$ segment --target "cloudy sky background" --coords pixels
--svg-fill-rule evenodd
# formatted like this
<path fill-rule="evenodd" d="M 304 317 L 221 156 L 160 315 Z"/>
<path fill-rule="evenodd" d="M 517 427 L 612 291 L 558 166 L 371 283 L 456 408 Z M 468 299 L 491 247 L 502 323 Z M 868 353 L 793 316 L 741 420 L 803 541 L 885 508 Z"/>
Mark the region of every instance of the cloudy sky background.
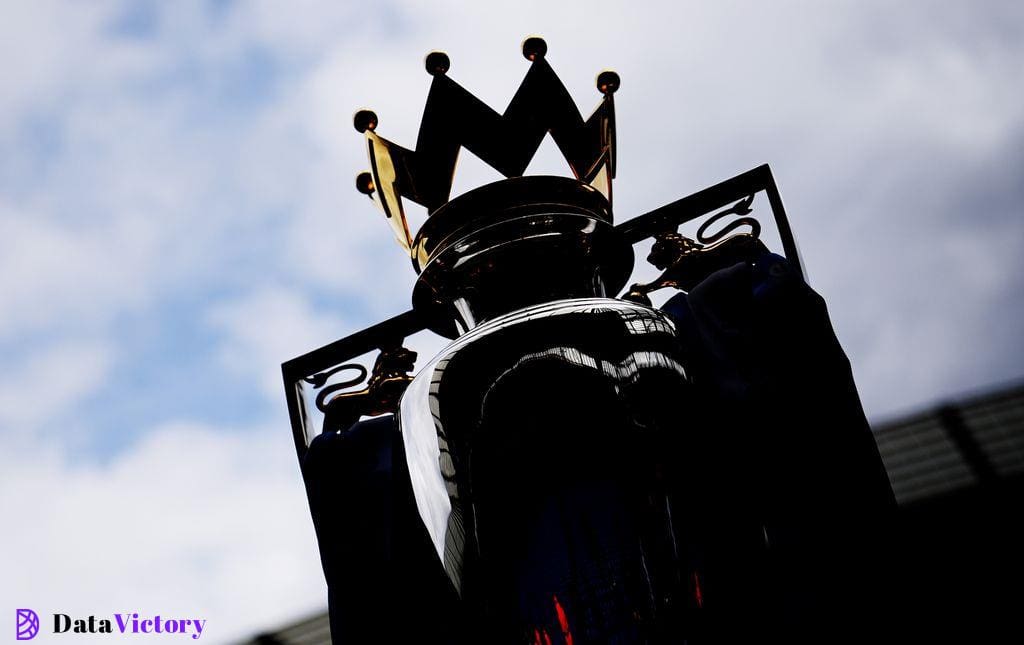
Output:
<path fill-rule="evenodd" d="M 969 2 L 697 3 L 411 2 L 33 2 L 0 2 L 0 518 L 0 633 L 7 633 L 15 607 L 87 615 L 129 611 L 209 619 L 205 638 L 224 642 L 325 606 L 325 589 L 286 418 L 278 368 L 282 361 L 406 309 L 414 276 L 381 217 L 352 185 L 367 160 L 350 115 L 364 105 L 379 112 L 381 135 L 412 145 L 429 82 L 421 57 L 434 48 L 450 52 L 452 77 L 501 110 L 528 67 L 518 50 L 525 34 L 543 34 L 551 62 L 586 114 L 599 101 L 592 78 L 603 67 L 619 70 L 617 214 L 620 221 L 769 161 L 775 173 L 813 285 L 825 296 L 872 420 L 882 420 L 944 399 L 1024 378 L 1024 217 L 1024 5 L 1018 2 Z M 466 154 L 455 188 L 466 189 L 495 177 Z M 548 141 L 531 172 L 566 172 Z"/>

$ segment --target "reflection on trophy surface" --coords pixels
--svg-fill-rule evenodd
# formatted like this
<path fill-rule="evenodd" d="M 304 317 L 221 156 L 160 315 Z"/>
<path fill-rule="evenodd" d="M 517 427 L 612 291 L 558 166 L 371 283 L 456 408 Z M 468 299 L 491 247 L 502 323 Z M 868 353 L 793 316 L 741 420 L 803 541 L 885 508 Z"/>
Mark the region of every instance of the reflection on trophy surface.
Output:
<path fill-rule="evenodd" d="M 425 58 L 432 84 L 414 150 L 379 136 L 379 117 L 368 109 L 355 113 L 355 126 L 364 136 L 371 168 L 357 178 L 357 188 L 375 201 L 418 275 L 410 311 L 283 364 L 289 411 L 329 589 L 332 636 L 336 642 L 525 643 L 716 643 L 740 640 L 820 642 L 822 628 L 866 626 L 865 611 L 878 617 L 881 542 L 894 506 L 892 491 L 822 300 L 807 284 L 777 187 L 765 165 L 630 220 L 616 222 L 611 204 L 616 158 L 614 95 L 622 80 L 611 70 L 597 75 L 600 104 L 585 120 L 547 61 L 547 44 L 534 36 L 522 43 L 529 70 L 507 108 L 500 115 L 449 78 L 450 59 L 438 51 Z M 464 146 L 507 178 L 449 199 L 457 157 Z M 522 176 L 542 140 L 550 133 L 575 177 Z M 418 365 L 407 339 L 426 332 L 450 340 L 438 354 Z M 634 244 L 655 239 L 649 260 L 661 273 L 651 281 L 634 280 Z M 410 231 L 402 200 L 425 205 L 429 217 L 419 231 Z M 655 307 L 651 295 L 669 296 Z"/>

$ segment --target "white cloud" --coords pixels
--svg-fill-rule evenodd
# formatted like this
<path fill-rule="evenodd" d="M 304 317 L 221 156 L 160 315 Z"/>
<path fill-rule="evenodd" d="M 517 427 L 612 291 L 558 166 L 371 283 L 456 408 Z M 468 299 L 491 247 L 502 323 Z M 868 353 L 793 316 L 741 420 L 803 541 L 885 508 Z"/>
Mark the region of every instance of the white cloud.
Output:
<path fill-rule="evenodd" d="M 106 382 L 116 352 L 107 344 L 97 341 L 69 340 L 27 353 L 19 364 L 10 364 L 0 378 L 0 436 L 6 437 L 17 433 L 32 436 L 42 431 L 44 422 L 64 415 Z"/>
<path fill-rule="evenodd" d="M 278 287 L 266 287 L 254 291 L 237 300 L 219 304 L 210 311 L 208 323 L 224 335 L 225 341 L 218 357 L 226 371 L 243 377 L 248 381 L 256 380 L 267 397 L 273 401 L 283 401 L 283 387 L 281 379 L 280 364 L 303 353 L 337 339 L 348 327 L 335 317 L 317 313 L 300 294 Z"/>
<path fill-rule="evenodd" d="M 0 604 L 6 607 L 32 607 L 47 621 L 52 613 L 108 615 L 126 611 L 208 619 L 204 640 L 219 642 L 247 635 L 248 630 L 273 627 L 324 604 L 326 596 L 312 527 L 290 437 L 278 428 L 225 429 L 178 422 L 149 430 L 136 444 L 105 464 L 86 464 L 42 437 L 0 454 L 0 513 L 9 520 L 1 556 L 4 575 Z"/>
<path fill-rule="evenodd" d="M 28 332 L 54 327 L 64 329 L 94 329 L 96 324 L 109 323 L 119 310 L 143 302 L 148 296 L 146 282 L 152 269 L 152 248 L 156 241 L 151 230 L 139 222 L 102 222 L 83 231 L 74 226 L 61 226 L 33 213 L 4 208 L 0 203 L 0 309 L 5 313 L 0 319 L 0 341 Z"/>

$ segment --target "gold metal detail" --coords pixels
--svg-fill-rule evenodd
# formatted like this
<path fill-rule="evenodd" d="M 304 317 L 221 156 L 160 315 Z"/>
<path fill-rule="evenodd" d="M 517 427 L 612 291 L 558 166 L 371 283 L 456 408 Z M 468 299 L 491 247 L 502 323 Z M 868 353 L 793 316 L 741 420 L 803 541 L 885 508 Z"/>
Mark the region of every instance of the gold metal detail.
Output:
<path fill-rule="evenodd" d="M 650 283 L 636 283 L 631 286 L 623 299 L 649 306 L 652 304 L 648 294 L 664 288 L 673 288 L 684 291 L 690 290 L 713 272 L 740 262 L 753 260 L 759 253 L 767 250 L 757 237 L 749 233 L 740 233 L 706 246 L 677 233 L 662 233 L 655 236 L 655 242 L 647 259 L 652 264 L 663 271 L 661 275 Z"/>
<path fill-rule="evenodd" d="M 326 395 L 334 393 L 326 389 L 317 397 L 317 405 L 325 414 L 323 431 L 344 431 L 363 416 L 376 416 L 395 412 L 400 398 L 413 378 L 412 374 L 417 353 L 399 345 L 381 351 L 376 359 L 366 387 L 360 390 L 337 393 L 325 402 Z"/>

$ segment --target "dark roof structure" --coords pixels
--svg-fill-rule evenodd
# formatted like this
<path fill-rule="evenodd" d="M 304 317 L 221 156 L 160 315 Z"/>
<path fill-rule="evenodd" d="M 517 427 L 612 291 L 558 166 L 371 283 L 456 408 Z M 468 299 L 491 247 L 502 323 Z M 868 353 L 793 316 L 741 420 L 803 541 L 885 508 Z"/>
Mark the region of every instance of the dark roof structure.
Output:
<path fill-rule="evenodd" d="M 332 642 L 327 611 L 322 611 L 285 626 L 273 632 L 264 633 L 242 643 L 249 645 L 328 645 Z"/>
<path fill-rule="evenodd" d="M 973 486 L 992 484 L 1024 473 L 1024 383 L 1015 387 L 974 397 L 956 404 L 943 405 L 925 412 L 876 426 L 874 434 L 897 500 L 901 506 Z"/>

